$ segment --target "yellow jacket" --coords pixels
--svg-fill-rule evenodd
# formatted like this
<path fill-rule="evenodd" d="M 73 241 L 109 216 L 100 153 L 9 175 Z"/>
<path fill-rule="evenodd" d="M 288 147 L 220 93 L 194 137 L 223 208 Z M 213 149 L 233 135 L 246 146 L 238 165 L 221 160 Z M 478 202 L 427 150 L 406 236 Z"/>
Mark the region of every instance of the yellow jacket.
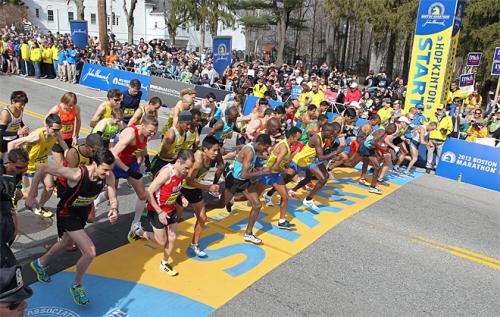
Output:
<path fill-rule="evenodd" d="M 467 95 L 461 92 L 460 89 L 457 89 L 457 90 L 453 92 L 450 90 L 448 90 L 446 98 L 446 103 L 447 105 L 452 104 L 455 97 L 459 97 L 462 99 L 464 99 Z"/>
<path fill-rule="evenodd" d="M 482 103 L 482 96 L 479 95 L 478 98 L 474 97 L 470 98 L 468 96 L 465 100 L 464 98 L 464 103 L 467 107 L 471 109 L 475 108 L 476 105 L 481 105 Z"/>
<path fill-rule="evenodd" d="M 448 135 L 452 132 L 453 126 L 452 120 L 450 116 L 446 115 L 440 120 L 442 121 L 438 121 L 437 117 L 435 115 L 430 118 L 430 122 L 436 122 L 437 124 L 437 129 L 434 130 L 430 132 L 429 138 L 431 139 L 445 141 Z M 443 129 L 447 130 L 445 134 L 441 133 L 442 128 Z"/>
<path fill-rule="evenodd" d="M 480 130 L 479 131 L 471 125 L 468 129 L 467 132 L 467 134 L 466 141 L 475 142 L 477 138 L 486 138 L 488 134 L 488 131 L 486 127 L 484 127 Z"/>
<path fill-rule="evenodd" d="M 305 95 L 308 96 L 309 96 L 311 100 L 311 103 L 309 103 L 316 106 L 319 108 L 321 102 L 325 100 L 325 98 L 323 92 L 319 90 L 318 91 L 317 93 L 314 93 L 312 90 Z"/>
<path fill-rule="evenodd" d="M 52 58 L 53 61 L 58 61 L 58 47 L 55 45 L 54 44 L 51 48 Z"/>
<path fill-rule="evenodd" d="M 377 113 L 379 115 L 380 119 L 380 127 L 384 128 L 385 126 L 385 125 L 392 116 L 392 114 L 394 110 L 392 107 L 386 107 L 388 108 L 382 107 L 384 108 L 379 109 Z"/>
<path fill-rule="evenodd" d="M 259 84 L 255 84 L 253 88 L 253 95 L 259 98 L 263 98 L 264 97 L 264 93 L 267 91 L 267 87 L 264 83 L 261 88 L 260 86 L 259 88 Z"/>
<path fill-rule="evenodd" d="M 20 48 L 21 56 L 22 59 L 25 60 L 29 61 L 30 57 L 30 47 L 27 43 L 23 43 Z"/>
<path fill-rule="evenodd" d="M 51 48 L 42 47 L 42 59 L 43 63 L 48 63 L 52 64 L 52 52 Z"/>
<path fill-rule="evenodd" d="M 32 48 L 30 51 L 30 60 L 34 62 L 41 62 L 42 60 L 42 52 L 41 48 Z"/>

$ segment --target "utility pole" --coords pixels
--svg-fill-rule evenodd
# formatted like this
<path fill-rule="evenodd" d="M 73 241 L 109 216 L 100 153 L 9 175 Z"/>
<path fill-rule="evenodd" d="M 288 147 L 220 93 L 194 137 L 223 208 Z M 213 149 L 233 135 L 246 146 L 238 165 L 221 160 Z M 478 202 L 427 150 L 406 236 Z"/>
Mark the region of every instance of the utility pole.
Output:
<path fill-rule="evenodd" d="M 106 1 L 107 0 L 98 0 L 98 7 L 99 39 L 101 56 L 105 57 L 108 53 L 108 45 L 107 24 Z"/>

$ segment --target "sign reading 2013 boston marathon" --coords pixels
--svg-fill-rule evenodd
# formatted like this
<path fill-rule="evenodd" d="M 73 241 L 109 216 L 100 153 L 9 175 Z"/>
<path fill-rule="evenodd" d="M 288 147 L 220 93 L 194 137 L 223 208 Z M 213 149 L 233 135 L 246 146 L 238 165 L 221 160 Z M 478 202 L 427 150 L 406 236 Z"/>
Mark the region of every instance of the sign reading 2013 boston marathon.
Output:
<path fill-rule="evenodd" d="M 442 103 L 446 95 L 447 90 L 446 83 L 450 73 L 449 69 L 455 54 L 453 39 L 457 40 L 460 28 L 464 6 L 463 2 L 458 0 L 442 0 L 438 1 L 426 0 L 421 0 L 419 6 L 409 74 L 407 95 L 405 105 L 405 110 L 420 104 L 424 105 L 424 113 L 427 117 L 434 113 L 437 106 Z"/>
<path fill-rule="evenodd" d="M 133 79 L 137 79 L 141 82 L 142 100 L 147 100 L 148 90 L 150 83 L 150 77 L 145 75 L 121 70 L 104 67 L 96 64 L 91 64 L 85 63 L 80 76 L 80 84 L 86 86 L 106 91 L 112 88 L 116 88 L 122 91 L 128 89 L 129 82 Z"/>
<path fill-rule="evenodd" d="M 462 181 L 468 183 L 498 191 L 500 191 L 500 148 L 497 148 L 479 144 L 456 139 L 448 138 L 444 145 L 437 170 L 436 175 L 456 180 L 460 177 Z"/>
<path fill-rule="evenodd" d="M 213 40 L 213 62 L 214 68 L 220 76 L 223 76 L 225 71 L 227 67 L 231 65 L 232 37 L 214 37 Z"/>

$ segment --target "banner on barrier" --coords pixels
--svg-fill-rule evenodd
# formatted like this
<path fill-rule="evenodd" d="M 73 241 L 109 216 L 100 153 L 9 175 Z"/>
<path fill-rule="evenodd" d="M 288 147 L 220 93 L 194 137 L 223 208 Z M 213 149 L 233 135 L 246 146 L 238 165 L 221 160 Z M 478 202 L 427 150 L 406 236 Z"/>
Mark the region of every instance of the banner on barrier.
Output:
<path fill-rule="evenodd" d="M 217 37 L 213 38 L 213 62 L 214 68 L 220 76 L 223 76 L 227 67 L 231 65 L 232 40 L 232 37 L 228 36 L 229 37 Z"/>
<path fill-rule="evenodd" d="M 408 90 L 405 105 L 405 110 L 420 104 L 424 105 L 424 114 L 428 116 L 434 113 L 437 106 L 443 103 L 447 90 L 446 83 L 450 77 L 451 69 L 450 65 L 454 58 L 455 50 L 457 44 L 464 6 L 463 1 L 459 0 L 442 0 L 438 1 L 428 0 L 421 0 L 419 7 L 416 24 L 416 28 L 409 71 Z"/>
<path fill-rule="evenodd" d="M 173 107 L 181 100 L 180 93 L 182 90 L 188 88 L 195 89 L 195 85 L 178 81 L 168 79 L 156 76 L 152 76 L 150 80 L 149 93 L 150 98 L 155 97 L 159 97 L 165 105 L 169 107 Z"/>
<path fill-rule="evenodd" d="M 488 146 L 465 141 L 452 138 L 448 138 L 444 145 L 437 170 L 436 175 L 456 180 L 460 180 L 463 182 L 494 190 L 500 191 L 500 148 L 496 148 Z"/>
<path fill-rule="evenodd" d="M 85 63 L 80 76 L 80 84 L 86 86 L 106 91 L 112 88 L 116 88 L 122 91 L 128 89 L 129 84 L 132 79 L 137 79 L 141 82 L 142 100 L 147 100 L 148 94 L 148 90 L 150 83 L 150 77 L 145 75 L 135 73 L 121 70 L 104 67 L 96 64 L 91 64 Z"/>
<path fill-rule="evenodd" d="M 227 95 L 231 93 L 230 91 L 222 90 L 214 88 L 202 86 L 200 85 L 196 85 L 195 88 L 196 94 L 197 92 L 197 97 L 202 99 L 206 97 L 207 94 L 212 93 L 215 95 L 215 100 L 218 102 L 223 101 L 226 96 Z"/>
<path fill-rule="evenodd" d="M 74 21 L 70 21 L 70 31 L 72 40 L 75 46 L 79 49 L 86 49 L 88 45 L 88 22 L 85 20 L 72 20 Z"/>

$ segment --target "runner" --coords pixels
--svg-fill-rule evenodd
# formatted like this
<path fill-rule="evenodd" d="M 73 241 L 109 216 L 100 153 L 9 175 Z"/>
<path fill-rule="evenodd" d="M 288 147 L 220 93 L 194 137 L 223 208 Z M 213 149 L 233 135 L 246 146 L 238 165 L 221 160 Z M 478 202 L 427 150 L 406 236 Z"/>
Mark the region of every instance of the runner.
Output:
<path fill-rule="evenodd" d="M 52 281 L 46 270 L 47 265 L 56 254 L 71 245 L 72 241 L 76 243 L 82 254 L 76 265 L 76 274 L 73 284 L 70 288 L 70 292 L 76 305 L 87 305 L 91 302 L 86 295 L 85 289 L 82 285 L 82 279 L 87 269 L 96 255 L 95 245 L 84 230 L 88 216 L 93 207 L 93 201 L 106 185 L 108 189 L 110 200 L 110 209 L 108 213 L 108 219 L 113 225 L 118 219 L 118 203 L 114 186 L 115 180 L 112 172 L 112 166 L 115 160 L 113 154 L 107 149 L 100 149 L 94 156 L 94 164 L 87 166 L 82 166 L 78 168 L 61 167 L 57 165 L 44 163 L 38 166 L 33 180 L 33 184 L 26 199 L 26 207 L 31 208 L 37 208 L 38 203 L 36 199 L 38 185 L 43 178 L 47 176 L 63 177 L 67 179 L 68 188 L 62 193 L 57 208 L 57 227 L 59 234 L 62 234 L 62 240 L 57 242 L 41 257 L 31 262 L 30 266 L 35 273 L 40 284 Z"/>
<path fill-rule="evenodd" d="M 30 188 L 30 181 L 33 177 L 36 169 L 39 164 L 48 162 L 48 157 L 54 145 L 58 143 L 63 150 L 67 150 L 68 146 L 64 140 L 60 131 L 62 126 L 60 117 L 56 114 L 49 114 L 45 119 L 45 123 L 44 127 L 36 129 L 27 136 L 11 141 L 8 147 L 9 151 L 16 148 L 20 148 L 23 145 L 30 149 L 29 152 L 29 162 L 28 169 L 25 174 L 24 180 L 27 192 Z M 53 217 L 53 212 L 44 207 L 45 203 L 49 200 L 55 187 L 54 179 L 49 174 L 43 179 L 44 187 L 40 201 L 39 207 L 34 210 L 35 214 L 48 218 Z"/>
<path fill-rule="evenodd" d="M 138 236 L 154 242 L 164 247 L 163 258 L 160 264 L 160 270 L 165 272 L 170 276 L 175 276 L 179 273 L 167 262 L 173 250 L 176 237 L 176 226 L 177 220 L 175 210 L 184 179 L 193 165 L 194 159 L 193 153 L 187 150 L 182 150 L 174 164 L 169 164 L 161 168 L 146 191 L 148 200 L 146 208 L 147 212 L 147 226 L 152 226 L 152 232 L 144 231 L 139 224 L 134 225 L 134 228 L 129 235 L 129 241 L 137 240 Z"/>
<path fill-rule="evenodd" d="M 170 163 L 174 163 L 179 153 L 182 149 L 184 145 L 186 132 L 190 127 L 192 120 L 192 115 L 190 111 L 182 111 L 179 115 L 176 121 L 176 125 L 168 130 L 163 139 L 161 145 L 160 150 L 157 155 L 153 158 L 151 172 L 153 176 L 159 172 L 161 168 Z"/>
<path fill-rule="evenodd" d="M 205 204 L 203 200 L 203 191 L 213 193 L 219 193 L 219 187 L 218 182 L 224 170 L 224 163 L 219 152 L 220 146 L 217 140 L 212 136 L 208 136 L 203 140 L 201 149 L 197 150 L 194 155 L 194 163 L 189 172 L 181 190 L 182 196 L 186 198 L 195 213 L 197 221 L 195 227 L 193 237 L 191 242 L 190 249 L 199 257 L 207 257 L 206 253 L 200 249 L 198 244 L 207 218 Z M 212 184 L 202 184 L 209 170 L 215 163 L 217 167 Z"/>
<path fill-rule="evenodd" d="M 168 119 L 166 123 L 162 129 L 162 136 L 164 136 L 167 131 L 173 127 L 177 125 L 179 114 L 184 111 L 188 111 L 193 108 L 194 100 L 196 96 L 196 91 L 191 88 L 187 88 L 180 91 L 181 100 L 177 102 L 176 106 L 172 109 Z"/>
<path fill-rule="evenodd" d="M 101 135 L 103 142 L 103 146 L 106 148 L 112 148 L 115 144 L 113 140 L 117 139 L 117 134 L 120 128 L 121 124 L 123 120 L 123 112 L 119 109 L 114 109 L 111 113 L 111 118 L 104 118 L 99 121 L 91 131 L 96 134 Z"/>
<path fill-rule="evenodd" d="M 62 124 L 61 132 L 62 136 L 68 147 L 70 147 L 77 144 L 78 139 L 81 126 L 80 108 L 77 104 L 77 98 L 75 93 L 71 92 L 66 92 L 62 97 L 59 104 L 53 107 L 49 110 L 48 115 L 53 114 L 58 114 L 61 120 Z M 56 148 L 56 151 L 59 150 L 61 149 Z"/>
<path fill-rule="evenodd" d="M 274 146 L 264 166 L 271 168 L 271 173 L 258 177 L 257 190 L 259 196 L 262 194 L 266 187 L 272 186 L 281 196 L 280 209 L 280 218 L 278 222 L 278 227 L 282 229 L 286 229 L 290 230 L 296 226 L 285 219 L 289 197 L 284 179 L 284 174 L 294 174 L 293 171 L 290 171 L 288 166 L 291 154 L 291 148 L 299 142 L 302 132 L 299 128 L 294 127 L 287 131 L 286 139 L 282 140 Z M 264 198 L 267 206 L 273 206 L 272 197 L 267 194 L 264 194 Z"/>
<path fill-rule="evenodd" d="M 94 128 L 97 124 L 99 122 L 103 119 L 111 118 L 113 111 L 120 110 L 120 107 L 123 97 L 122 93 L 119 89 L 113 88 L 108 91 L 107 96 L 108 100 L 101 103 L 98 107 L 90 122 L 90 127 Z"/>
<path fill-rule="evenodd" d="M 337 123 L 330 123 L 323 126 L 320 133 L 312 135 L 307 143 L 294 157 L 290 165 L 294 169 L 296 173 L 302 172 L 306 172 L 306 177 L 295 186 L 290 196 L 296 196 L 295 191 L 304 186 L 311 180 L 313 176 L 316 177 L 317 181 L 312 190 L 303 201 L 305 207 L 315 210 L 319 208 L 312 199 L 326 183 L 328 181 L 329 175 L 324 164 L 323 163 L 333 159 L 337 154 L 337 152 L 332 152 L 328 154 L 324 154 L 324 148 L 326 140 L 335 140 L 340 131 L 340 125 Z"/>
<path fill-rule="evenodd" d="M 358 152 L 360 145 L 365 141 L 366 137 L 372 133 L 375 128 L 379 126 L 380 122 L 380 117 L 376 114 L 372 114 L 368 122 L 364 124 L 359 128 L 357 134 L 356 139 L 351 142 L 349 156 L 342 152 L 340 155 L 340 159 L 342 164 L 338 165 L 335 161 L 332 167 L 342 166 L 354 168 L 362 159 Z"/>
<path fill-rule="evenodd" d="M 223 158 L 226 159 L 230 157 L 234 157 L 237 153 L 235 151 L 228 153 L 224 153 L 224 141 L 231 138 L 233 131 L 239 133 L 240 133 L 239 129 L 235 127 L 235 123 L 239 115 L 238 109 L 233 106 L 226 110 L 225 115 L 216 123 L 208 134 L 215 137 L 219 142 L 221 150 L 221 155 L 223 155 Z"/>
<path fill-rule="evenodd" d="M 158 97 L 154 97 L 152 98 L 151 98 L 146 106 L 139 106 L 135 112 L 132 118 L 129 120 L 128 125 L 129 126 L 140 123 L 145 115 L 149 115 L 158 118 L 158 112 L 161 106 L 162 106 L 162 102 L 160 98 Z"/>
<path fill-rule="evenodd" d="M 215 111 L 216 107 L 215 102 L 216 96 L 212 93 L 208 93 L 201 101 L 195 104 L 195 108 L 199 110 L 201 113 L 201 122 L 198 128 L 198 133 L 201 134 L 202 132 L 203 127 L 204 127 L 214 119 Z"/>
<path fill-rule="evenodd" d="M 199 145 L 200 139 L 199 133 L 198 133 L 202 115 L 200 111 L 196 109 L 191 109 L 192 121 L 190 125 L 188 130 L 186 131 L 184 143 L 182 148 L 184 149 L 193 151 L 193 154 L 197 150 Z"/>
<path fill-rule="evenodd" d="M 137 108 L 139 107 L 142 96 L 142 90 L 141 92 L 142 83 L 137 79 L 132 79 L 129 84 L 129 89 L 122 91 L 122 100 L 120 106 L 123 112 L 124 116 L 123 122 L 127 125 L 129 121 L 133 116 Z"/>
<path fill-rule="evenodd" d="M 269 174 L 272 168 L 266 167 L 256 171 L 254 169 L 257 158 L 257 155 L 267 151 L 271 144 L 271 140 L 269 136 L 265 134 L 260 134 L 250 143 L 244 146 L 238 154 L 235 161 L 233 170 L 228 173 L 225 179 L 226 183 L 224 196 L 226 207 L 235 194 L 242 193 L 250 203 L 252 207 L 250 213 L 247 227 L 244 236 L 244 240 L 255 244 L 259 244 L 263 241 L 253 234 L 253 227 L 256 221 L 262 207 L 255 185 L 251 183 L 252 179 L 259 176 Z M 228 210 L 230 213 L 231 209 L 229 206 Z"/>
<path fill-rule="evenodd" d="M 386 136 L 393 135 L 396 131 L 396 126 L 393 122 L 387 125 L 385 130 L 381 128 L 371 133 L 360 146 L 358 153 L 362 158 L 363 162 L 361 174 L 359 181 L 361 185 L 369 186 L 369 192 L 381 195 L 383 193 L 377 186 L 377 180 L 380 170 L 380 159 L 383 158 L 383 154 L 387 152 L 387 145 L 383 142 Z M 373 166 L 373 173 L 371 183 L 366 181 L 368 165 Z"/>
<path fill-rule="evenodd" d="M 10 100 L 12 103 L 0 111 L 0 139 L 1 143 L 0 150 L 0 160 L 7 152 L 7 148 L 9 142 L 18 138 L 21 136 L 25 136 L 29 134 L 29 128 L 23 124 L 23 114 L 24 108 L 28 102 L 28 97 L 24 91 L 13 91 Z"/>

